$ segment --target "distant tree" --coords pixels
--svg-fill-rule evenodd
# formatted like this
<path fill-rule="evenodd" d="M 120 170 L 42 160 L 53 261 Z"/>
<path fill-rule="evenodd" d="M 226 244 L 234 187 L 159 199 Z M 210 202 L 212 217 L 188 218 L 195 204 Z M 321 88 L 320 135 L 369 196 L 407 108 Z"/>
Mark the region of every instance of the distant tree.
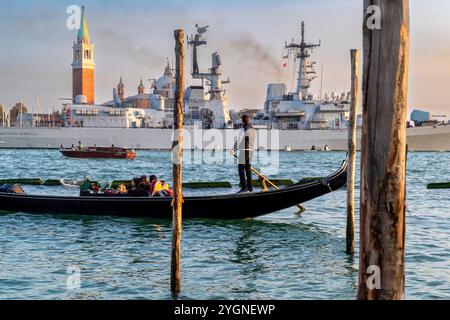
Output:
<path fill-rule="evenodd" d="M 17 119 L 20 114 L 26 114 L 28 111 L 26 107 L 23 103 L 16 103 L 16 104 L 10 111 L 10 119 L 15 123 L 17 123 Z"/>

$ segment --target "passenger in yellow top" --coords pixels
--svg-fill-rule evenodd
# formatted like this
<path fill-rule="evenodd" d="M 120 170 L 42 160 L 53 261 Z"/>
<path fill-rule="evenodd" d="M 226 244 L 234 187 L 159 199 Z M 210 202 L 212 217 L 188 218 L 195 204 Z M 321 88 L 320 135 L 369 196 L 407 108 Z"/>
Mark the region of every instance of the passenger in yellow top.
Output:
<path fill-rule="evenodd" d="M 150 190 L 149 190 L 152 196 L 173 196 L 173 192 L 170 188 L 169 184 L 164 181 L 160 180 L 158 180 L 156 176 L 152 175 L 151 177 L 150 175 Z"/>

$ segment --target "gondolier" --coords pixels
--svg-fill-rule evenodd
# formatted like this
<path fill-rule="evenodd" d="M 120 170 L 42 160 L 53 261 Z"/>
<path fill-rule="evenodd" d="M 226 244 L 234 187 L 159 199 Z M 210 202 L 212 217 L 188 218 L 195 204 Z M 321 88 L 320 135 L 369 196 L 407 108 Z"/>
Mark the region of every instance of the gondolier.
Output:
<path fill-rule="evenodd" d="M 255 130 L 251 124 L 250 117 L 247 115 L 243 115 L 242 118 L 243 127 L 239 130 L 237 138 L 234 145 L 234 155 L 237 156 L 238 162 L 238 169 L 240 181 L 240 185 L 241 189 L 238 193 L 249 192 L 253 192 L 252 181 L 252 175 L 251 164 L 253 156 L 253 151 L 255 136 Z"/>

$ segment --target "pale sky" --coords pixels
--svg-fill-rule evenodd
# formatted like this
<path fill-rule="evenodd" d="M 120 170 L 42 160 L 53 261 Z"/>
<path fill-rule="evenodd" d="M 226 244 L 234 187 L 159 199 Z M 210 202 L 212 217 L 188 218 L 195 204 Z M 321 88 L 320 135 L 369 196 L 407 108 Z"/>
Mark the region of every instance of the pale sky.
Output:
<path fill-rule="evenodd" d="M 22 99 L 28 107 L 34 105 L 36 95 L 40 97 L 41 108 L 45 112 L 48 104 L 59 107 L 61 103 L 60 98 L 71 98 L 71 74 L 72 46 L 77 31 L 66 29 L 67 7 L 72 4 L 85 5 L 90 35 L 95 46 L 96 103 L 102 103 L 112 98 L 112 91 L 122 73 L 126 87 L 126 95 L 136 94 L 140 77 L 147 79 L 160 77 L 164 69 L 166 58 L 173 62 L 173 29 L 184 28 L 187 35 L 195 32 L 194 24 L 211 25 L 207 35 L 208 46 L 200 49 L 200 68 L 206 70 L 210 65 L 210 54 L 217 50 L 221 55 L 223 66 L 223 78 L 229 78 L 233 82 L 226 86 L 230 109 L 251 108 L 262 108 L 268 83 L 277 82 L 293 83 L 293 68 L 282 69 L 283 46 L 286 40 L 299 39 L 299 24 L 303 19 L 306 23 L 306 38 L 311 42 L 322 41 L 322 46 L 314 52 L 320 77 L 320 65 L 324 66 L 323 90 L 341 92 L 350 90 L 350 48 L 362 48 L 362 0 L 240 0 L 217 1 L 193 0 L 139 0 L 131 1 L 101 0 L 86 0 L 80 3 L 74 1 L 56 0 L 27 1 L 22 0 L 0 0 L 0 26 L 2 41 L 0 52 L 0 103 L 9 106 Z M 435 114 L 450 114 L 450 2 L 446 0 L 411 0 L 411 52 L 410 59 L 409 112 L 416 108 L 428 110 Z M 321 81 L 316 79 L 313 86 L 313 94 L 318 95 Z M 190 73 L 190 51 L 186 51 L 186 72 Z M 145 82 L 147 93 L 150 82 Z M 196 84 L 188 77 L 186 82 Z"/>

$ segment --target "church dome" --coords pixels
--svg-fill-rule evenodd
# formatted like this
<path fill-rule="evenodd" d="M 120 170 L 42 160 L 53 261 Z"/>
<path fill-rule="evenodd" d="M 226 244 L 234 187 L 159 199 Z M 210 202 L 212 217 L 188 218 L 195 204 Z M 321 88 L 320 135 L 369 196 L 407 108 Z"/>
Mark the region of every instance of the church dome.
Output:
<path fill-rule="evenodd" d="M 172 77 L 165 75 L 156 80 L 156 87 L 158 90 L 169 89 L 172 87 L 173 80 Z"/>
<path fill-rule="evenodd" d="M 166 66 L 164 71 L 164 75 L 158 79 L 156 81 L 155 86 L 156 84 L 156 89 L 159 90 L 171 89 L 174 83 L 172 70 L 170 67 L 169 62 L 167 62 L 167 66 Z"/>

